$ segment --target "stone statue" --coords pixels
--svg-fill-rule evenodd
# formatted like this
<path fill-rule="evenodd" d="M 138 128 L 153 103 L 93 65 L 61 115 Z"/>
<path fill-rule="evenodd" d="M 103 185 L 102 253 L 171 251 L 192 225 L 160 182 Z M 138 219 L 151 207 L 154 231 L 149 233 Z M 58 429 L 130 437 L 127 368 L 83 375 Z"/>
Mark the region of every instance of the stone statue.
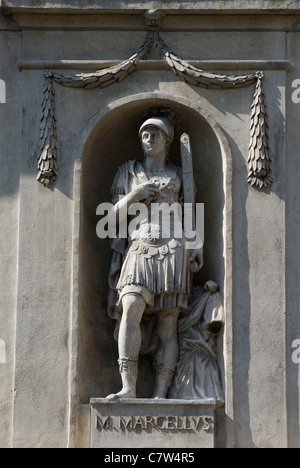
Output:
<path fill-rule="evenodd" d="M 224 403 L 224 396 L 222 388 L 218 364 L 218 357 L 217 338 L 222 328 L 224 321 L 224 311 L 220 292 L 217 284 L 212 281 L 207 281 L 204 287 L 196 287 L 189 301 L 189 314 L 180 319 L 178 325 L 178 335 L 180 352 L 175 377 L 173 380 L 168 396 L 171 399 L 198 400 L 205 400 L 213 398 L 216 402 L 216 406 L 222 406 Z"/>
<path fill-rule="evenodd" d="M 154 204 L 183 205 L 183 190 L 182 169 L 172 164 L 168 157 L 169 149 L 174 137 L 174 129 L 167 117 L 152 117 L 144 122 L 140 129 L 139 134 L 144 154 L 144 160 L 133 160 L 122 165 L 118 170 L 111 191 L 114 210 L 120 224 L 125 212 L 126 216 L 135 203 L 142 203 L 147 208 L 136 229 L 128 234 L 127 238 L 118 237 L 110 241 L 113 253 L 109 281 L 110 288 L 109 305 L 109 315 L 117 321 L 115 332 L 119 350 L 119 366 L 123 386 L 120 392 L 106 397 L 111 400 L 136 398 L 136 387 L 139 355 L 143 353 L 153 353 L 156 372 L 156 379 L 153 398 L 160 399 L 166 398 L 174 378 L 179 355 L 178 330 L 178 320 L 188 316 L 190 299 L 192 294 L 192 275 L 202 267 L 203 259 L 202 249 L 187 250 L 185 237 L 177 238 L 175 231 L 175 218 L 182 220 L 176 213 L 171 213 L 170 233 L 166 236 L 162 231 L 162 215 L 154 223 L 150 212 Z"/>

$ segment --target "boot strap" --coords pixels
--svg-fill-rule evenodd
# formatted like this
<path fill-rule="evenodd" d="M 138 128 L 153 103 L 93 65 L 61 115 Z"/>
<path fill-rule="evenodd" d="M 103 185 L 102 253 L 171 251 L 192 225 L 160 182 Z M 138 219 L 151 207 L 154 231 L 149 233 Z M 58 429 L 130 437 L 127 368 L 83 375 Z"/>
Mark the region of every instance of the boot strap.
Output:
<path fill-rule="evenodd" d="M 125 357 L 118 359 L 119 369 L 120 369 L 120 373 L 131 371 L 133 371 L 137 373 L 138 363 L 138 359 L 136 358 L 128 357 Z"/>

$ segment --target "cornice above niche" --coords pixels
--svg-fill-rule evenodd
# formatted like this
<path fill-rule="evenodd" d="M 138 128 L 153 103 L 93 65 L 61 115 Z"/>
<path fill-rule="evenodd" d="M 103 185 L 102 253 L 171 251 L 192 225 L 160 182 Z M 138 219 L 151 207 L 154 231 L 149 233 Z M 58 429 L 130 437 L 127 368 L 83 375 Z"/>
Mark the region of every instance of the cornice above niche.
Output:
<path fill-rule="evenodd" d="M 197 12 L 221 14 L 226 13 L 257 13 L 261 14 L 266 13 L 278 13 L 289 14 L 300 11 L 299 0 L 225 0 L 202 0 L 194 1 L 190 0 L 172 1 L 157 1 L 137 0 L 133 1 L 123 0 L 103 0 L 100 2 L 96 0 L 62 0 L 46 1 L 42 2 L 39 0 L 1 0 L 0 5 L 3 10 L 10 13 L 21 12 L 44 12 L 48 14 L 62 12 L 87 13 L 96 12 L 103 13 L 117 11 L 136 12 L 155 9 L 159 8 L 165 11 L 178 13 L 178 10 L 190 12 Z"/>

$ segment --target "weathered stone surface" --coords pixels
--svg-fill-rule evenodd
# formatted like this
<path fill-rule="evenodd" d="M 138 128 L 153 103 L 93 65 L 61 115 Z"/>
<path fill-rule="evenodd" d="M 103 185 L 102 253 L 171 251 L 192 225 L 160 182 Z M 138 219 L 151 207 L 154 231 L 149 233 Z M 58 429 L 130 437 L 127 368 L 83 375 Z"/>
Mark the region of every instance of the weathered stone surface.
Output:
<path fill-rule="evenodd" d="M 274 11 L 299 10 L 299 4 L 297 0 L 233 0 L 222 1 L 218 0 L 201 0 L 196 2 L 191 0 L 175 1 L 141 1 L 137 0 L 133 1 L 127 0 L 105 0 L 100 3 L 96 0 L 87 2 L 84 0 L 64 0 L 60 2 L 47 1 L 42 3 L 38 0 L 31 0 L 27 1 L 21 0 L 2 0 L 3 6 L 8 8 L 41 9 L 59 9 L 108 10 L 120 9 L 129 10 L 145 10 L 158 8 L 166 10 L 180 9 L 183 10 L 199 10 L 238 11 L 252 11 L 257 10 L 259 11 L 270 10 Z"/>
<path fill-rule="evenodd" d="M 5 347 L 5 356 L 2 354 L 2 359 L 0 363 L 0 379 L 2 383 L 0 387 L 0 410 L 1 414 L 0 433 L 0 446 L 11 446 L 11 424 L 13 408 L 14 388 L 14 369 L 16 293 L 17 274 L 19 206 L 20 160 L 20 129 L 21 125 L 20 118 L 20 102 L 19 98 L 20 76 L 17 70 L 17 65 L 21 51 L 21 39 L 20 35 L 10 31 L 10 24 L 3 19 L 0 27 L 5 28 L 0 33 L 0 75 L 3 99 L 0 105 L 0 136 L 1 146 L 0 195 L 0 202 L 1 206 L 0 215 L 1 228 L 0 233 L 0 248 L 1 252 L 0 273 L 1 288 L 0 299 L 0 338 L 2 342 L 2 353 Z"/>
<path fill-rule="evenodd" d="M 260 191 L 246 184 L 251 104 L 255 88 L 219 90 L 199 88 L 176 77 L 167 67 L 161 67 L 156 49 L 152 50 L 148 60 L 126 79 L 105 89 L 86 90 L 65 88 L 55 83 L 59 178 L 50 191 L 36 181 L 44 79 L 43 69 L 51 62 L 51 72 L 71 74 L 94 70 L 93 60 L 103 67 L 130 57 L 145 38 L 144 10 L 159 4 L 152 2 L 99 2 L 2 1 L 1 7 L 16 9 L 13 17 L 0 13 L 0 78 L 6 84 L 6 103 L 0 103 L 1 170 L 0 175 L 0 220 L 1 224 L 0 363 L 0 446 L 43 447 L 89 446 L 89 414 L 87 408 L 90 398 L 118 391 L 120 384 L 117 365 L 117 345 L 112 339 L 113 325 L 107 316 L 107 278 L 110 261 L 109 245 L 96 237 L 96 206 L 103 201 L 109 201 L 109 191 L 117 165 L 141 155 L 136 136 L 146 108 L 153 105 L 172 105 L 181 115 L 191 139 L 198 196 L 210 214 L 206 217 L 204 265 L 199 281 L 211 278 L 221 286 L 226 314 L 226 327 L 218 342 L 224 351 L 219 357 L 226 406 L 215 413 L 215 445 L 230 447 L 299 447 L 300 420 L 299 363 L 292 361 L 292 345 L 300 336 L 299 311 L 299 236 L 300 214 L 299 156 L 300 138 L 298 127 L 300 104 L 291 99 L 300 76 L 299 53 L 299 1 L 164 2 L 164 7 L 173 9 L 163 20 L 161 36 L 181 59 L 205 63 L 205 70 L 229 74 L 248 74 L 263 70 L 274 181 L 269 189 Z M 154 377 L 147 359 L 141 358 L 138 392 L 144 399 L 151 396 Z M 175 163 L 180 164 L 179 135 L 175 135 L 172 157 Z M 98 11 L 117 9 L 119 14 L 90 15 L 97 4 Z M 79 7 L 86 7 L 82 15 L 68 14 Z M 201 15 L 201 11 L 211 12 L 217 6 L 216 15 Z M 198 15 L 188 15 L 188 8 L 197 9 Z M 59 9 L 62 15 L 43 15 Z M 34 8 L 40 8 L 39 14 L 29 13 Z"/>
<path fill-rule="evenodd" d="M 91 413 L 91 448 L 158 448 L 214 448 L 214 417 L 215 401 L 210 401 L 162 400 L 158 401 L 148 400 L 125 400 L 118 403 L 113 403 L 103 399 L 92 399 L 90 403 Z"/>

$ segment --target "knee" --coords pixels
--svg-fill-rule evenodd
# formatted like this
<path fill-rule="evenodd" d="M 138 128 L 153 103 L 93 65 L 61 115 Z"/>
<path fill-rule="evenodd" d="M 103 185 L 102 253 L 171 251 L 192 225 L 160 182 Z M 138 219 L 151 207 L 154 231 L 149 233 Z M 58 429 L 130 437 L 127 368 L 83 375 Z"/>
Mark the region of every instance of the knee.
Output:
<path fill-rule="evenodd" d="M 123 318 L 127 321 L 135 323 L 139 323 L 142 317 L 145 307 L 145 302 L 142 296 L 132 294 L 128 294 L 123 297 L 122 301 L 123 313 Z"/>

